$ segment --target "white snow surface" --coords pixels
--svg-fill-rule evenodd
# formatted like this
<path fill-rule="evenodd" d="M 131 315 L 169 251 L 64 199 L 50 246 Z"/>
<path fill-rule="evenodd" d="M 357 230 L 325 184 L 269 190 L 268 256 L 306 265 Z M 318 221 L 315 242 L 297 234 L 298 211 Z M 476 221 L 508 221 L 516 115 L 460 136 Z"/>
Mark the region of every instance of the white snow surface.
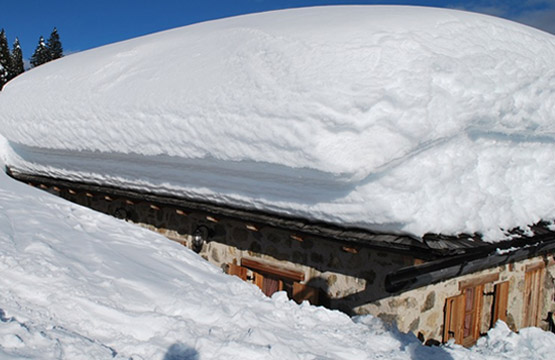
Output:
<path fill-rule="evenodd" d="M 331 359 L 335 360 L 384 359 L 442 360 L 447 359 L 551 359 L 555 343 L 555 335 L 536 328 L 525 328 L 515 335 L 501 322 L 470 350 L 453 344 L 431 348 L 421 345 L 414 335 L 401 333 L 371 316 L 351 318 L 342 313 L 304 303 L 300 305 L 288 300 L 282 291 L 268 299 L 253 285 L 227 275 L 186 248 L 155 233 L 79 206 L 16 181 L 0 171 L 0 359 L 19 359 L 92 359 L 179 360 L 224 359 L 256 360 L 263 359 Z M 0 166 L 8 149 L 7 143 L 0 135 Z"/>
<path fill-rule="evenodd" d="M 420 236 L 428 232 L 451 234 L 480 232 L 489 241 L 504 239 L 504 230 L 555 218 L 555 36 L 495 17 L 452 10 L 401 6 L 349 6 L 304 8 L 242 16 L 183 27 L 74 54 L 24 73 L 6 86 L 0 97 L 0 131 L 11 142 L 7 162 L 15 170 L 182 196 L 380 231 L 405 232 Z"/>

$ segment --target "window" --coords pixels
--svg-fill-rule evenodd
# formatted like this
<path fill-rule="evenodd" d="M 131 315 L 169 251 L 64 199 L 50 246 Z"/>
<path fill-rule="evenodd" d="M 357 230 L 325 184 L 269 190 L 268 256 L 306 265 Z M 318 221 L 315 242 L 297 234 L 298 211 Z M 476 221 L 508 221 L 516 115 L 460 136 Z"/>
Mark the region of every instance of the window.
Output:
<path fill-rule="evenodd" d="M 290 299 L 292 299 L 299 303 L 307 299 L 312 305 L 319 305 L 319 290 L 301 283 L 304 279 L 304 273 L 270 265 L 255 260 L 247 259 L 241 259 L 241 266 L 234 264 L 228 264 L 228 274 L 237 276 L 246 281 L 253 283 L 259 287 L 265 295 L 269 296 L 278 291 L 285 291 Z"/>
<path fill-rule="evenodd" d="M 499 279 L 499 274 L 490 274 L 484 276 L 460 282 L 459 284 L 460 294 L 446 299 L 443 337 L 444 343 L 453 338 L 456 343 L 465 346 L 472 346 L 481 335 L 482 316 L 482 312 L 484 305 L 484 295 L 494 296 L 492 304 L 492 320 L 493 324 L 497 319 L 506 320 L 508 292 L 508 282 L 499 283 L 495 285 L 495 291 L 492 293 L 484 294 L 484 289 L 487 283 L 490 288 L 494 285 L 492 283 Z"/>
<path fill-rule="evenodd" d="M 481 308 L 483 299 L 483 285 L 477 285 L 463 289 L 462 294 L 457 296 L 453 297 L 447 299 L 445 312 L 444 339 L 445 342 L 454 337 L 456 343 L 461 344 L 465 346 L 469 346 L 473 345 L 480 335 Z"/>

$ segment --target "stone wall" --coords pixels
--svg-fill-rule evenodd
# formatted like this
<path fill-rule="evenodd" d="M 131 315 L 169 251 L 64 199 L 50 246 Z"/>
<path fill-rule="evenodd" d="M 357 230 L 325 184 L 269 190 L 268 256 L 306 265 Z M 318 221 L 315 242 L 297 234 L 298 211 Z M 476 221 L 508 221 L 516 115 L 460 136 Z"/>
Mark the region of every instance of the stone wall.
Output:
<path fill-rule="evenodd" d="M 227 218 L 219 219 L 214 215 L 132 199 L 116 198 L 104 194 L 62 189 L 55 191 L 49 190 L 69 200 L 108 214 L 139 224 L 192 248 L 192 235 L 199 226 L 208 229 L 208 236 L 199 253 L 202 257 L 220 267 L 225 271 L 228 264 L 245 258 L 254 259 L 290 270 L 294 270 L 304 274 L 304 284 L 318 288 L 326 295 L 323 303 L 328 307 L 338 309 L 350 314 L 365 313 L 363 305 L 391 296 L 384 287 L 386 274 L 405 266 L 414 264 L 416 259 L 408 255 L 380 250 L 363 246 L 355 246 L 329 239 L 311 236 L 300 235 L 285 229 L 280 229 L 262 224 L 251 224 Z"/>
<path fill-rule="evenodd" d="M 466 281 L 474 281 L 494 275 L 498 275 L 498 280 L 484 283 L 484 292 L 481 318 L 480 333 L 486 333 L 491 326 L 494 285 L 505 281 L 509 281 L 507 324 L 515 331 L 521 329 L 524 325 L 524 310 L 525 273 L 528 266 L 543 264 L 545 268 L 545 276 L 543 282 L 542 305 L 540 319 L 547 319 L 548 312 L 555 312 L 555 255 L 536 257 L 515 263 L 501 266 L 448 280 L 377 301 L 354 309 L 358 313 L 368 313 L 396 323 L 399 329 L 404 332 L 412 331 L 416 334 L 421 333 L 421 338 L 441 341 L 443 336 L 444 312 L 446 299 L 461 293 L 460 284 Z M 540 321 L 538 326 L 544 329 L 548 328 L 548 321 Z"/>

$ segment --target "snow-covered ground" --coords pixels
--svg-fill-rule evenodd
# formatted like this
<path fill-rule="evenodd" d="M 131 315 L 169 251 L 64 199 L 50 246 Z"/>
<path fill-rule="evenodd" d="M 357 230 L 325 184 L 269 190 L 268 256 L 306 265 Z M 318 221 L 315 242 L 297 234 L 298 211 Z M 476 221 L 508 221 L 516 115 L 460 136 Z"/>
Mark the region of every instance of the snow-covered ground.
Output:
<path fill-rule="evenodd" d="M 418 359 L 433 360 L 456 359 L 551 359 L 555 343 L 555 335 L 536 328 L 523 329 L 518 335 L 512 332 L 501 322 L 471 350 L 453 344 L 432 348 L 421 345 L 415 337 L 385 327 L 379 319 L 369 316 L 352 319 L 340 312 L 289 301 L 283 292 L 267 298 L 255 286 L 226 275 L 191 251 L 157 234 L 71 203 L 13 180 L 0 171 L 0 359 L 146 359 L 151 360 L 248 359 Z M 7 143 L 0 137 L 0 160 L 6 153 Z"/>
<path fill-rule="evenodd" d="M 555 36 L 534 29 L 494 17 L 452 10 L 410 7 L 365 6 L 307 8 L 243 16 L 187 26 L 75 54 L 29 71 L 7 85 L 0 99 L 0 127 L 15 151 L 6 161 L 18 170 L 173 194 L 373 229 L 411 233 L 420 236 L 427 232 L 450 234 L 479 232 L 492 241 L 503 238 L 502 230 L 555 219 L 555 120 Z"/>

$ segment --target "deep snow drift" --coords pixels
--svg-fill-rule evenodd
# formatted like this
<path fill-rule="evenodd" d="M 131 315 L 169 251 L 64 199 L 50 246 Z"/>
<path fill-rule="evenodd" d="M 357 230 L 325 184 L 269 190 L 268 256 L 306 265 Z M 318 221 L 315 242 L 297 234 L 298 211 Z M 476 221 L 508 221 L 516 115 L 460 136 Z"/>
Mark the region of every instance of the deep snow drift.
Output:
<path fill-rule="evenodd" d="M 536 328 L 528 328 L 515 335 L 501 322 L 471 350 L 455 345 L 433 348 L 423 347 L 414 336 L 387 329 L 378 319 L 368 316 L 352 319 L 338 312 L 289 301 L 284 293 L 278 293 L 271 299 L 264 296 L 257 287 L 225 274 L 186 248 L 149 231 L 76 205 L 13 180 L 0 171 L 0 359 L 98 359 L 171 360 L 232 359 L 250 360 L 269 359 L 418 359 L 433 360 L 456 359 L 551 359 L 555 341 L 555 335 Z M 0 135 L 0 166 L 7 146 Z"/>
<path fill-rule="evenodd" d="M 370 229 L 409 232 L 419 236 L 431 231 L 449 234 L 482 232 L 489 241 L 503 238 L 502 230 L 555 218 L 555 36 L 527 27 L 492 17 L 444 9 L 381 6 L 308 8 L 257 14 L 192 25 L 75 54 L 32 70 L 9 83 L 0 96 L 0 131 L 9 139 L 14 151 L 6 161 L 17 170 L 185 196 Z"/>

